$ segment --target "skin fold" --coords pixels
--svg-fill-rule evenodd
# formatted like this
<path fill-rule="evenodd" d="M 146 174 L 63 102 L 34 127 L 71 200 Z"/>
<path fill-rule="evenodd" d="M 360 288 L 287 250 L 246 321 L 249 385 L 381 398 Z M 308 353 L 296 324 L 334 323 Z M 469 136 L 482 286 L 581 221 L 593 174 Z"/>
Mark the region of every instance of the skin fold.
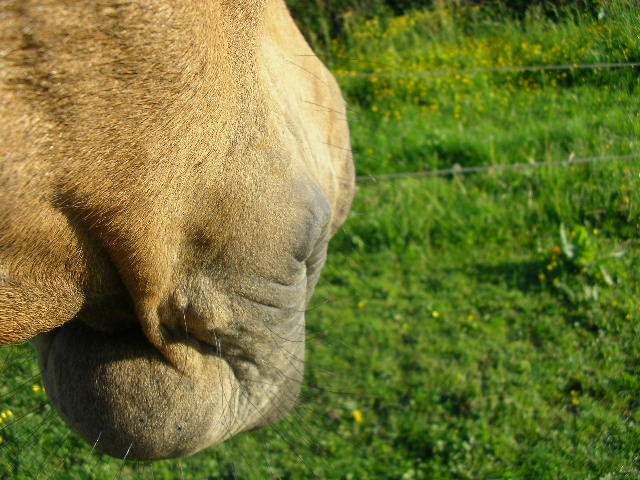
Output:
<path fill-rule="evenodd" d="M 0 345 L 30 339 L 37 352 L 43 380 L 54 407 L 71 428 L 99 450 L 121 458 L 156 459 L 190 455 L 242 432 L 262 427 L 281 419 L 294 403 L 302 380 L 304 357 L 304 313 L 325 261 L 328 241 L 346 219 L 354 191 L 354 176 L 344 102 L 335 80 L 310 49 L 281 1 L 160 0 L 118 1 L 7 0 L 0 7 Z"/>

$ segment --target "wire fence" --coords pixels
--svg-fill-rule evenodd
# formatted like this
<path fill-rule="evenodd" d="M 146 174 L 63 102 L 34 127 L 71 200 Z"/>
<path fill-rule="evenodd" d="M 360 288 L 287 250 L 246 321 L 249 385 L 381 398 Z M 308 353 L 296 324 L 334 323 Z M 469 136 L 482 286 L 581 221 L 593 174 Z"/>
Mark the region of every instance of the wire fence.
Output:
<path fill-rule="evenodd" d="M 473 74 L 482 73 L 507 73 L 511 72 L 536 71 L 578 70 L 591 69 L 611 69 L 640 67 L 640 62 L 618 62 L 616 63 L 595 63 L 575 64 L 535 65 L 524 65 L 520 66 L 516 65 L 493 67 L 483 67 L 452 69 L 443 69 L 421 70 L 369 72 L 355 73 L 348 73 L 336 72 L 335 76 L 339 78 L 361 78 L 384 77 L 428 76 Z"/>
<path fill-rule="evenodd" d="M 611 155 L 598 157 L 587 157 L 577 158 L 573 152 L 567 160 L 501 164 L 474 166 L 466 167 L 458 165 L 448 168 L 374 175 L 372 174 L 356 176 L 356 182 L 364 183 L 406 178 L 413 178 L 458 175 L 509 170 L 515 170 L 548 166 L 568 166 L 580 164 L 598 163 L 627 160 L 635 160 L 640 159 L 640 154 Z M 335 77 L 344 78 L 400 77 L 415 76 L 459 75 L 483 73 L 502 73 L 532 71 L 547 71 L 591 69 L 612 69 L 640 67 L 640 62 L 601 62 L 597 63 L 567 64 L 513 65 L 508 66 L 463 68 L 457 69 L 438 69 L 414 71 L 391 71 L 352 73 L 335 73 Z"/>
<path fill-rule="evenodd" d="M 567 160 L 518 163 L 487 165 L 465 167 L 458 165 L 449 168 L 429 170 L 373 175 L 364 175 L 356 176 L 357 183 L 363 183 L 397 179 L 459 175 L 476 173 L 523 169 L 530 168 L 539 168 L 547 166 L 569 166 L 581 164 L 610 162 L 614 161 L 633 160 L 640 159 L 640 153 L 636 154 L 613 155 L 598 157 L 589 157 L 577 158 L 572 154 Z"/>

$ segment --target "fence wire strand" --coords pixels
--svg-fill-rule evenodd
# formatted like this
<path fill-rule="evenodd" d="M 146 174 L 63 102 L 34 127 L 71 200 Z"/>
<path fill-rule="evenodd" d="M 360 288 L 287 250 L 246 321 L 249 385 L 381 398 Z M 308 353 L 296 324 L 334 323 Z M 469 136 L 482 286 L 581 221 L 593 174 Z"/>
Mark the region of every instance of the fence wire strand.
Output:
<path fill-rule="evenodd" d="M 557 161 L 534 162 L 488 165 L 465 167 L 457 165 L 450 168 L 408 172 L 393 173 L 376 175 L 366 175 L 356 176 L 356 182 L 360 183 L 375 182 L 383 180 L 389 180 L 407 178 L 431 177 L 453 175 L 461 175 L 474 173 L 511 170 L 530 168 L 538 168 L 548 166 L 569 166 L 581 164 L 610 162 L 616 161 L 640 159 L 640 153 L 638 154 L 612 155 L 600 157 L 589 157 L 577 158 L 572 154 L 567 160 Z"/>
<path fill-rule="evenodd" d="M 537 65 L 533 65 L 490 67 L 463 68 L 457 69 L 441 69 L 410 71 L 390 71 L 374 72 L 352 73 L 343 73 L 337 72 L 333 74 L 340 78 L 361 78 L 384 77 L 428 76 L 437 76 L 457 74 L 496 73 L 503 73 L 529 71 L 577 70 L 584 69 L 613 68 L 627 68 L 640 67 L 640 62 L 620 62 L 616 63 L 597 63 L 575 64 Z"/>

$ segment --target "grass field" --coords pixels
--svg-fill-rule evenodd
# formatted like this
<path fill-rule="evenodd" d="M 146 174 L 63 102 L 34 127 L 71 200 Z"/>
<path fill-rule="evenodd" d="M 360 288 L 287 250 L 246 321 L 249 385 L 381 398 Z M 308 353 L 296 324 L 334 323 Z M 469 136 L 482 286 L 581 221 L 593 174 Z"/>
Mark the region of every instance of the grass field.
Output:
<path fill-rule="evenodd" d="M 434 178 L 410 178 L 361 182 L 350 220 L 332 242 L 329 260 L 307 317 L 309 337 L 305 388 L 295 413 L 272 429 L 246 434 L 191 458 L 152 464 L 120 461 L 95 453 L 66 428 L 51 409 L 41 388 L 33 356 L 27 345 L 0 349 L 3 380 L 0 389 L 0 474 L 3 478 L 164 479 L 447 479 L 451 478 L 522 479 L 640 479 L 640 243 L 640 159 L 565 166 L 549 166 Z M 640 61 L 640 5 L 634 2 L 607 3 L 599 19 L 573 13 L 554 23 L 532 10 L 523 21 L 511 20 L 497 9 L 465 8 L 416 12 L 402 17 L 364 20 L 347 16 L 342 35 L 320 52 L 337 75 L 349 101 L 355 159 L 360 176 L 451 167 L 537 162 L 640 153 L 640 78 L 637 67 L 494 72 L 489 70 L 502 66 Z M 427 75 L 410 72 L 433 70 L 488 69 Z"/>

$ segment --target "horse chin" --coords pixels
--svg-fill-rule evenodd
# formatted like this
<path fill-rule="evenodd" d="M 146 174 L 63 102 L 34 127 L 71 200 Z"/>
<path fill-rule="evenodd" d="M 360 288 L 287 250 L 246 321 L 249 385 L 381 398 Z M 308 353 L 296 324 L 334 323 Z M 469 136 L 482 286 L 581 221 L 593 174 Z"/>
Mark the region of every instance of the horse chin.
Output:
<path fill-rule="evenodd" d="M 147 460 L 188 456 L 249 428 L 237 410 L 242 402 L 243 388 L 230 365 L 221 357 L 202 348 L 184 345 L 185 356 L 189 356 L 189 372 L 174 366 L 150 344 L 139 330 L 133 329 L 118 335 L 107 335 L 91 328 L 79 321 L 74 321 L 37 338 L 32 342 L 38 353 L 43 380 L 49 396 L 57 411 L 70 427 L 97 450 L 119 458 Z"/>

